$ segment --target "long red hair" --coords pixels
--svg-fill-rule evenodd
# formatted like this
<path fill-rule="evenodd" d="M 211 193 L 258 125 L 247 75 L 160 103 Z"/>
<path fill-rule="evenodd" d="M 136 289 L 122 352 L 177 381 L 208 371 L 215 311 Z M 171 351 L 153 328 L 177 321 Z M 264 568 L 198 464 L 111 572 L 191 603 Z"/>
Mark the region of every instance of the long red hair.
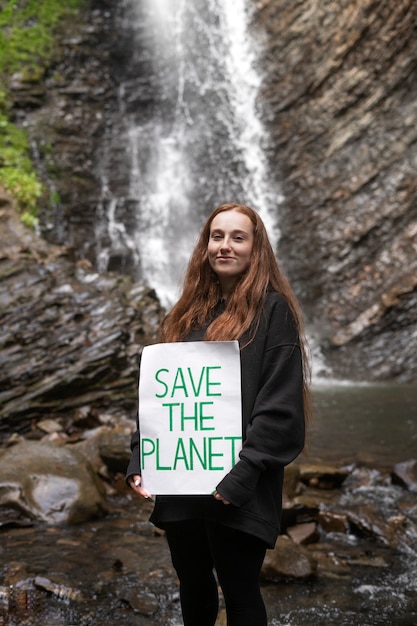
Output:
<path fill-rule="evenodd" d="M 184 280 L 182 293 L 178 301 L 164 319 L 160 327 L 159 340 L 163 342 L 171 342 L 182 341 L 193 329 L 206 326 L 214 306 L 218 303 L 220 295 L 217 277 L 209 264 L 207 248 L 213 219 L 221 212 L 235 210 L 245 215 L 252 221 L 254 237 L 250 264 L 246 273 L 242 275 L 228 298 L 224 312 L 208 325 L 205 335 L 206 341 L 226 341 L 240 339 L 249 332 L 249 343 L 256 330 L 268 290 L 272 288 L 286 299 L 294 317 L 299 336 L 303 359 L 304 377 L 304 397 L 306 416 L 310 413 L 310 395 L 308 385 L 310 378 L 310 370 L 307 345 L 304 333 L 302 315 L 298 302 L 287 278 L 280 269 L 268 237 L 264 224 L 257 212 L 245 205 L 236 203 L 227 203 L 219 206 L 212 212 L 203 227 L 189 262 Z"/>

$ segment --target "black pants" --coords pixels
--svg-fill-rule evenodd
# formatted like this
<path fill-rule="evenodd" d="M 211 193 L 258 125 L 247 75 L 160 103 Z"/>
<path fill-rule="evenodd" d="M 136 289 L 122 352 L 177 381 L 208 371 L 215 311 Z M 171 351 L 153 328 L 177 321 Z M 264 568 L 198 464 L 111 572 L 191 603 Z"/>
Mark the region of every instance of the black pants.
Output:
<path fill-rule="evenodd" d="M 172 561 L 180 582 L 180 595 L 184 626 L 214 626 L 218 612 L 218 595 L 217 584 L 213 570 L 215 568 L 225 601 L 227 616 L 227 626 L 267 626 L 267 620 L 265 606 L 261 595 L 259 577 L 266 550 L 266 543 L 246 533 L 213 522 L 202 520 L 188 520 L 183 522 L 177 522 L 167 525 L 166 534 L 171 553 Z"/>

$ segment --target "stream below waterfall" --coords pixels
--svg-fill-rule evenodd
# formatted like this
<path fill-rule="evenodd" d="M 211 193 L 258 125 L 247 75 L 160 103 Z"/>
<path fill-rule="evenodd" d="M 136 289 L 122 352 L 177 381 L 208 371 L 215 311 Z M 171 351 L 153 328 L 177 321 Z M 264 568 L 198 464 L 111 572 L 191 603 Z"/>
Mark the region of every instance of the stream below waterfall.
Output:
<path fill-rule="evenodd" d="M 317 381 L 314 386 L 315 411 L 317 415 L 317 422 L 313 427 L 310 454 L 311 458 L 317 461 L 344 464 L 356 463 L 377 467 L 389 467 L 400 462 L 417 457 L 417 386 L 370 383 L 359 385 L 350 383 Z"/>
<path fill-rule="evenodd" d="M 156 533 L 147 520 L 151 504 L 125 493 L 111 499 L 111 512 L 106 518 L 73 527 L 43 526 L 2 529 L 0 575 L 14 567 L 20 571 L 20 585 L 9 594 L 7 585 L 0 586 L 0 626 L 103 626 L 118 623 L 128 626 L 181 626 L 177 584 L 164 536 Z M 381 624 L 393 626 L 411 626 L 417 622 L 417 532 L 410 534 L 407 544 L 394 550 L 370 538 L 347 535 L 331 536 L 332 550 L 343 555 L 347 550 L 358 563 L 356 567 L 329 575 L 319 574 L 308 582 L 263 583 L 263 592 L 268 610 L 270 626 L 375 626 Z M 415 418 L 417 391 L 416 387 L 331 385 L 322 384 L 315 392 L 317 419 L 307 462 L 353 463 L 381 468 L 417 456 L 417 424 Z M 348 504 L 355 507 L 362 498 L 377 498 L 388 518 L 398 494 L 396 486 L 376 487 L 367 491 L 353 490 L 345 494 Z M 368 555 L 367 563 L 359 563 L 362 554 Z M 326 536 L 321 539 L 326 551 Z"/>

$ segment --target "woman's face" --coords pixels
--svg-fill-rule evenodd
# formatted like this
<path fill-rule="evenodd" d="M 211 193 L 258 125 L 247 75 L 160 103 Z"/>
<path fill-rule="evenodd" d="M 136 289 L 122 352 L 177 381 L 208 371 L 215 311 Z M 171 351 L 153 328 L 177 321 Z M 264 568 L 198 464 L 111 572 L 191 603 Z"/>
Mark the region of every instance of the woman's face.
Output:
<path fill-rule="evenodd" d="M 240 277 L 247 269 L 250 263 L 254 239 L 254 228 L 250 218 L 237 210 L 232 209 L 220 213 L 214 218 L 211 224 L 208 246 L 208 258 L 210 265 L 218 277 L 223 292 L 223 296 L 227 296 Z"/>

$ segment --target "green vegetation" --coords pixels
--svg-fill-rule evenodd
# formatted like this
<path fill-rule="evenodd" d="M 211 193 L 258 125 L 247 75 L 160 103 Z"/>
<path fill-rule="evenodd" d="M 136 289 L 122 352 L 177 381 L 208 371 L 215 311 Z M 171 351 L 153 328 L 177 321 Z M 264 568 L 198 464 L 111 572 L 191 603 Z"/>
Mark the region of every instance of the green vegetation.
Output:
<path fill-rule="evenodd" d="M 7 87 L 0 87 L 0 183 L 15 199 L 22 216 L 22 221 L 31 227 L 36 224 L 37 204 L 42 194 L 42 186 L 31 161 L 29 145 L 26 133 L 11 122 L 10 115 L 11 104 L 7 86 L 9 78 L 18 72 L 21 82 L 36 82 L 42 79 L 53 57 L 54 49 L 54 29 L 61 19 L 75 12 L 84 0 L 9 0 L 3 0 L 0 4 L 0 84 Z"/>

